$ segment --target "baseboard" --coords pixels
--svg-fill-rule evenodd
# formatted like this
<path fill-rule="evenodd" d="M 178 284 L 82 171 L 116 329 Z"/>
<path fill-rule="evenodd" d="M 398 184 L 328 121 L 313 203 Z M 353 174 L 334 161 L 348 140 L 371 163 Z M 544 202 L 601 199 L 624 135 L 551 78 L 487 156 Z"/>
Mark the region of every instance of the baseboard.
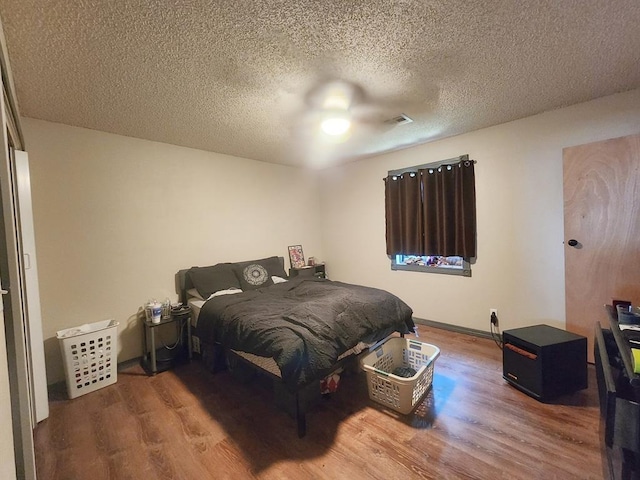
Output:
<path fill-rule="evenodd" d="M 142 358 L 141 356 L 139 357 L 135 357 L 131 359 L 118 363 L 117 368 L 118 372 L 128 369 L 136 365 L 140 364 Z"/>
<path fill-rule="evenodd" d="M 444 330 L 452 331 L 458 333 L 466 334 L 483 338 L 493 339 L 491 333 L 489 332 L 438 322 L 414 317 L 413 320 L 418 325 L 423 325 Z M 118 372 L 125 370 L 139 364 L 142 357 L 134 357 L 134 358 L 118 363 Z M 64 380 L 48 385 L 48 389 L 51 391 L 65 391 L 66 387 L 66 381 Z"/>
<path fill-rule="evenodd" d="M 460 326 L 443 323 L 425 319 L 417 318 L 414 317 L 413 320 L 418 325 L 423 325 L 444 330 L 452 331 L 457 333 L 461 333 L 465 334 L 489 339 L 493 339 L 491 332 L 484 331 Z"/>

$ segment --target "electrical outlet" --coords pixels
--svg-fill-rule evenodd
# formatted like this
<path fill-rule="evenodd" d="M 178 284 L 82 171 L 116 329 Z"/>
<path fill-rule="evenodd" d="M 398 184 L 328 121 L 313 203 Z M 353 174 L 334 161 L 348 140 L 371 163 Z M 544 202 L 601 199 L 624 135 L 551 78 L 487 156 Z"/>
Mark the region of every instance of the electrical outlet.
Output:
<path fill-rule="evenodd" d="M 495 308 L 490 308 L 490 320 L 492 324 L 497 326 L 498 324 L 498 310 Z"/>

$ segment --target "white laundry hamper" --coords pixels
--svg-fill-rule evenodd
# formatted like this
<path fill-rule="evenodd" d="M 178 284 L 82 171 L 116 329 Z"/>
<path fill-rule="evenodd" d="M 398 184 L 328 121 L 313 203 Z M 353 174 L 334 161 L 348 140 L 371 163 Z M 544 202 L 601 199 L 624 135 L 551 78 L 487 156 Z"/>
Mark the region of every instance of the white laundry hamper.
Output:
<path fill-rule="evenodd" d="M 114 320 L 106 320 L 63 330 L 56 333 L 60 346 L 63 359 L 68 395 L 70 399 L 89 393 L 106 386 L 116 383 L 117 379 L 117 331 L 118 323 Z"/>

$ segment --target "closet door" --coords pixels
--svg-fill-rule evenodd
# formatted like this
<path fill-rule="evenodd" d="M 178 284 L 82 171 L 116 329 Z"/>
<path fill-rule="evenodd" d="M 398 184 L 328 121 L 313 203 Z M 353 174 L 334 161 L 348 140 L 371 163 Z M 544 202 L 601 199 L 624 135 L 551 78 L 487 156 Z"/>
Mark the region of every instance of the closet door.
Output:
<path fill-rule="evenodd" d="M 24 278 L 24 285 L 26 296 L 26 325 L 28 344 L 28 363 L 32 390 L 34 413 L 34 424 L 48 418 L 49 412 L 45 361 L 40 300 L 36 254 L 35 234 L 34 229 L 29 165 L 27 153 L 22 151 L 14 151 L 15 179 L 18 201 L 19 229 Z"/>
<path fill-rule="evenodd" d="M 7 293 L 2 295 L 4 324 L 12 422 L 13 448 L 16 478 L 32 479 L 36 478 L 33 432 L 35 415 L 29 361 L 29 341 L 27 335 L 27 323 L 23 271 L 21 267 L 20 248 L 19 220 L 14 172 L 13 149 L 15 142 L 9 128 L 7 117 L 7 111 L 3 95 L 0 99 L 0 113 L 2 117 L 0 124 L 0 141 L 4 147 L 0 157 L 0 194 L 2 198 L 2 244 L 0 249 L 7 254 L 0 259 L 0 277 L 2 281 L 2 287 Z M 4 444 L 5 439 L 1 438 L 0 445 Z M 2 431 L 9 434 L 8 428 Z"/>
<path fill-rule="evenodd" d="M 10 282 L 8 276 L 9 269 L 7 260 L 9 255 L 5 234 L 5 215 L 3 190 L 4 186 L 2 180 L 4 174 L 0 167 L 0 291 L 1 295 L 0 300 L 0 424 L 7 426 L 13 425 L 11 385 L 11 370 L 8 358 L 7 347 L 7 340 L 5 336 L 5 323 L 13 324 L 10 293 L 8 286 Z M 12 428 L 5 428 L 4 435 L 0 435 L 0 478 L 12 479 L 16 478 L 16 461 L 14 437 Z"/>

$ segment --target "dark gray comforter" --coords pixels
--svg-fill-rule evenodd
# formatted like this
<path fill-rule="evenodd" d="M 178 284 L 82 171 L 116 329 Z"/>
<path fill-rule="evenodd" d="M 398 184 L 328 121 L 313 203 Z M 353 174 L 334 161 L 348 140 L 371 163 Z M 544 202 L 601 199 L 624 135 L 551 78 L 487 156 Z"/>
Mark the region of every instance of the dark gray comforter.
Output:
<path fill-rule="evenodd" d="M 289 388 L 294 389 L 311 381 L 322 378 L 330 372 L 341 354 L 363 341 L 377 341 L 395 331 L 406 333 L 413 331 L 412 309 L 396 296 L 383 290 L 314 278 L 297 278 L 286 282 L 239 294 L 214 297 L 205 303 L 199 314 L 196 332 L 202 341 L 221 343 L 225 347 L 261 356 L 274 358 L 281 371 L 283 381 Z"/>

